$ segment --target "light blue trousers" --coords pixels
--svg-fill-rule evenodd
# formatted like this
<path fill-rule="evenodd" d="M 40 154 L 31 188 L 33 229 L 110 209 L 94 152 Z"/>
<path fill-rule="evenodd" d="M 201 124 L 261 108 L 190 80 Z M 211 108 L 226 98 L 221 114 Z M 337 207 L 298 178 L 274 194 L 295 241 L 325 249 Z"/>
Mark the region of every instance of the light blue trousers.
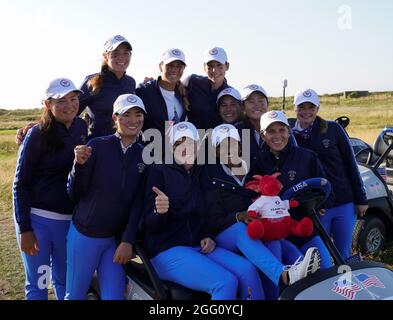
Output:
<path fill-rule="evenodd" d="M 188 288 L 204 292 L 211 294 L 213 300 L 236 300 L 238 290 L 241 299 L 244 300 L 248 298 L 249 292 L 252 300 L 260 300 L 264 299 L 264 293 L 257 269 L 248 261 L 242 257 L 230 251 L 217 247 L 210 254 L 204 254 L 200 253 L 200 247 L 195 247 L 177 246 L 164 251 L 155 256 L 151 261 L 160 279 L 175 282 Z"/>
<path fill-rule="evenodd" d="M 65 295 L 66 273 L 66 237 L 70 225 L 70 221 L 58 220 L 50 219 L 33 214 L 30 217 L 32 227 L 39 246 L 38 256 L 30 256 L 21 251 L 25 274 L 25 292 L 26 300 L 48 300 L 48 286 L 51 278 L 56 298 L 63 301 Z M 20 235 L 16 226 L 17 235 L 16 233 L 19 249 L 20 247 Z"/>
<path fill-rule="evenodd" d="M 100 289 L 100 295 L 102 300 L 125 300 L 125 290 L 126 278 L 124 270 L 122 266 L 113 262 L 114 255 L 116 250 L 116 245 L 114 237 L 106 238 L 96 238 L 88 237 L 82 234 L 71 224 L 67 238 L 67 265 L 66 300 L 85 300 L 88 292 L 89 287 L 95 271 L 97 272 Z"/>

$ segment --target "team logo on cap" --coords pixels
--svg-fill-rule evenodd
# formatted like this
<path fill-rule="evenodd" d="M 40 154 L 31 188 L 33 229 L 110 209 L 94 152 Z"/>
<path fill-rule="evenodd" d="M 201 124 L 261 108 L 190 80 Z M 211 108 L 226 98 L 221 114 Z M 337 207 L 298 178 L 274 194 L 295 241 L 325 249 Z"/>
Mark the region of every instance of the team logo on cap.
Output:
<path fill-rule="evenodd" d="M 251 85 L 247 87 L 251 90 L 259 90 L 259 86 L 257 85 Z"/>
<path fill-rule="evenodd" d="M 226 88 L 228 89 L 224 89 L 222 92 L 222 94 L 229 94 L 233 91 L 232 90 L 231 88 Z"/>
<path fill-rule="evenodd" d="M 122 41 L 126 39 L 124 37 L 120 35 L 117 35 L 113 38 L 118 41 Z"/>
<path fill-rule="evenodd" d="M 172 54 L 176 56 L 180 56 L 181 54 L 180 50 L 177 49 L 173 49 L 175 50 L 172 50 Z"/>
<path fill-rule="evenodd" d="M 126 100 L 130 103 L 136 103 L 137 102 L 137 98 L 132 96 L 128 96 Z"/>
<path fill-rule="evenodd" d="M 215 48 L 214 48 L 210 50 L 209 53 L 211 55 L 217 55 L 218 54 L 218 50 Z"/>
<path fill-rule="evenodd" d="M 312 96 L 312 92 L 308 90 L 304 92 L 303 95 L 304 97 L 308 98 Z"/>
<path fill-rule="evenodd" d="M 228 126 L 224 126 L 222 127 L 218 130 L 222 133 L 227 133 L 231 130 L 230 129 Z"/>
<path fill-rule="evenodd" d="M 273 119 L 278 117 L 278 113 L 274 111 L 273 111 L 269 113 L 268 116 L 270 119 Z"/>
<path fill-rule="evenodd" d="M 68 80 L 64 79 L 63 78 L 60 82 L 60 85 L 64 87 L 69 87 L 70 86 L 70 82 Z"/>
<path fill-rule="evenodd" d="M 182 124 L 178 126 L 177 131 L 184 131 L 188 129 L 188 125 L 186 124 Z"/>

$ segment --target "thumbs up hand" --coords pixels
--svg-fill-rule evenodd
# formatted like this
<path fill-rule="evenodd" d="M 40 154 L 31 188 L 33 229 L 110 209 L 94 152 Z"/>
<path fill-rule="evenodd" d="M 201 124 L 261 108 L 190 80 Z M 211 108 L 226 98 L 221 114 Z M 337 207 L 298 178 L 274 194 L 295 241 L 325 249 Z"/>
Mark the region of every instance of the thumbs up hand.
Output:
<path fill-rule="evenodd" d="M 155 200 L 155 204 L 156 212 L 159 214 L 165 214 L 168 212 L 169 208 L 169 200 L 167 196 L 160 190 L 156 187 L 153 187 L 152 189 L 157 195 Z"/>

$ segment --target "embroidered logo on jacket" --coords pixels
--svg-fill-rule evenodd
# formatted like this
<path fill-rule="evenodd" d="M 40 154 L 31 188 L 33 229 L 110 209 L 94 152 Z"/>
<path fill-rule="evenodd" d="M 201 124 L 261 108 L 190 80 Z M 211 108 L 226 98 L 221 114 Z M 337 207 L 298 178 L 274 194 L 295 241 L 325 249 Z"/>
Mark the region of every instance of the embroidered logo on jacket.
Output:
<path fill-rule="evenodd" d="M 329 148 L 330 143 L 330 139 L 324 139 L 323 141 L 322 139 L 322 144 L 326 149 Z"/>
<path fill-rule="evenodd" d="M 294 181 L 296 176 L 296 173 L 298 172 L 291 170 L 288 172 L 288 174 L 290 181 Z"/>
<path fill-rule="evenodd" d="M 144 169 L 145 171 L 146 165 L 143 163 L 138 163 L 137 165 L 138 173 L 143 173 Z"/>

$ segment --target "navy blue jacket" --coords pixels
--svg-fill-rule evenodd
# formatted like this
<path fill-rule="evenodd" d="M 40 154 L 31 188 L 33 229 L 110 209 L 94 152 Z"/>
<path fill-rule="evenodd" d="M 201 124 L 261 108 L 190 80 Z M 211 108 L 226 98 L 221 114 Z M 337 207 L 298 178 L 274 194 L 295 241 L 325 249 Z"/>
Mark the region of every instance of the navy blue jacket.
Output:
<path fill-rule="evenodd" d="M 359 172 L 351 145 L 348 138 L 343 129 L 340 125 L 332 121 L 327 122 L 328 126 L 326 132 L 322 133 L 320 127 L 321 120 L 318 116 L 313 125 L 310 139 L 305 139 L 295 133 L 299 146 L 312 150 L 317 153 L 322 164 L 326 172 L 327 177 L 331 184 L 335 197 L 333 206 L 341 205 L 349 202 L 353 202 L 358 205 L 363 205 L 367 204 L 367 199 L 364 185 Z"/>
<path fill-rule="evenodd" d="M 144 203 L 144 209 L 143 234 L 144 246 L 148 255 L 153 257 L 161 252 L 176 246 L 199 246 L 201 240 L 209 236 L 205 231 L 205 223 L 204 219 L 205 207 L 201 178 L 203 166 L 194 166 L 189 173 L 182 167 L 176 164 L 170 165 L 160 165 L 156 164 L 149 167 L 147 174 L 146 192 Z M 170 204 L 169 211 L 165 214 L 159 214 L 155 212 L 155 203 L 156 195 L 152 190 L 153 186 L 157 187 L 168 196 Z"/>
<path fill-rule="evenodd" d="M 71 198 L 78 202 L 74 211 L 73 221 L 78 231 L 87 236 L 101 238 L 114 236 L 119 237 L 125 242 L 134 243 L 135 241 L 141 214 L 145 165 L 142 159 L 143 146 L 136 142 L 124 154 L 118 137 L 113 135 L 92 139 L 88 144 L 92 149 L 92 155 L 84 165 L 75 164 L 69 176 L 68 191 Z"/>
<path fill-rule="evenodd" d="M 115 132 L 112 119 L 113 105 L 118 96 L 125 94 L 134 94 L 136 85 L 135 80 L 131 77 L 125 74 L 121 79 L 118 79 L 114 73 L 108 70 L 103 72 L 103 84 L 101 89 L 98 94 L 94 95 L 92 94 L 90 89 L 87 84 L 88 82 L 95 74 L 87 76 L 82 85 L 81 89 L 84 93 L 79 96 L 80 104 L 79 115 L 87 107 L 89 107 L 94 117 L 92 125 L 90 126 L 91 132 L 89 139 L 96 137 L 104 136 L 112 134 Z"/>
<path fill-rule="evenodd" d="M 44 147 L 41 134 L 40 126 L 36 125 L 29 130 L 19 150 L 15 176 L 13 187 L 13 194 L 14 210 L 20 233 L 32 231 L 30 220 L 30 211 L 32 207 L 62 214 L 72 214 L 73 210 L 73 205 L 67 194 L 67 176 L 73 165 L 74 153 L 74 146 L 86 143 L 87 130 L 85 122 L 81 118 L 76 118 L 68 129 L 62 124 L 58 122 L 54 122 L 55 132 L 63 142 L 63 146 L 59 149 L 55 151 L 49 151 Z"/>
<path fill-rule="evenodd" d="M 242 140 L 242 143 L 244 143 L 243 138 L 242 131 L 245 130 L 249 130 L 250 140 L 250 157 L 252 158 L 259 157 L 261 152 L 264 142 L 261 137 L 261 139 L 259 145 L 258 143 L 255 136 L 255 130 L 251 123 L 246 119 L 242 121 L 237 123 L 236 126 L 239 132 L 239 134 Z"/>
<path fill-rule="evenodd" d="M 154 128 L 159 130 L 163 135 L 165 132 L 165 121 L 169 121 L 168 113 L 166 103 L 164 98 L 161 92 L 158 82 L 160 80 L 160 76 L 158 79 L 150 81 L 144 84 L 140 84 L 136 90 L 136 94 L 141 98 L 145 106 L 147 114 L 146 117 L 143 130 Z M 175 96 L 179 102 L 183 107 L 183 113 L 179 121 L 185 121 L 187 116 L 187 112 L 184 107 L 183 100 L 178 90 L 175 90 Z"/>
<path fill-rule="evenodd" d="M 206 77 L 193 74 L 184 81 L 187 91 L 187 95 L 190 102 L 190 106 L 189 121 L 195 125 L 197 129 L 206 129 L 214 128 L 223 122 L 219 115 L 216 102 L 218 94 L 224 89 L 230 87 L 225 80 L 223 84 L 219 89 L 213 91 L 211 81 Z"/>
<path fill-rule="evenodd" d="M 289 188 L 302 181 L 310 178 L 319 177 L 326 178 L 326 174 L 318 157 L 313 151 L 299 147 L 292 146 L 289 142 L 285 149 L 279 155 L 278 159 L 272 154 L 266 145 L 264 146 L 261 158 L 260 168 L 262 168 L 261 173 L 264 175 L 271 175 L 276 172 L 280 172 L 282 174 L 277 177 L 283 185 L 282 193 Z M 301 238 L 293 236 L 288 237 L 289 240 L 298 246 L 303 245 L 317 235 L 315 229 L 314 232 L 310 237 L 303 237 Z M 300 220 L 306 216 L 306 213 L 299 207 L 290 210 L 292 217 L 297 220 Z M 321 206 L 324 208 L 328 208 L 332 206 L 334 194 L 331 194 L 327 201 Z"/>
<path fill-rule="evenodd" d="M 215 165 L 206 165 L 204 171 L 204 187 L 207 191 L 205 197 L 207 210 L 206 215 L 207 224 L 206 229 L 211 234 L 216 235 L 223 231 L 237 222 L 236 217 L 236 212 L 246 211 L 252 203 L 252 199 L 259 197 L 259 194 L 243 187 L 238 184 L 233 177 L 229 176 L 223 169 L 221 164 Z M 245 178 L 245 183 L 252 180 L 252 176 L 260 173 L 259 163 L 254 162 Z"/>
<path fill-rule="evenodd" d="M 326 178 L 326 174 L 320 161 L 316 153 L 307 149 L 293 146 L 288 143 L 284 150 L 280 152 L 279 156 L 277 159 L 269 149 L 267 145 L 264 145 L 261 155 L 261 160 L 260 165 L 263 175 L 271 175 L 277 172 L 282 173 L 277 177 L 283 185 L 282 192 L 294 185 L 302 181 L 310 178 L 319 177 Z"/>

